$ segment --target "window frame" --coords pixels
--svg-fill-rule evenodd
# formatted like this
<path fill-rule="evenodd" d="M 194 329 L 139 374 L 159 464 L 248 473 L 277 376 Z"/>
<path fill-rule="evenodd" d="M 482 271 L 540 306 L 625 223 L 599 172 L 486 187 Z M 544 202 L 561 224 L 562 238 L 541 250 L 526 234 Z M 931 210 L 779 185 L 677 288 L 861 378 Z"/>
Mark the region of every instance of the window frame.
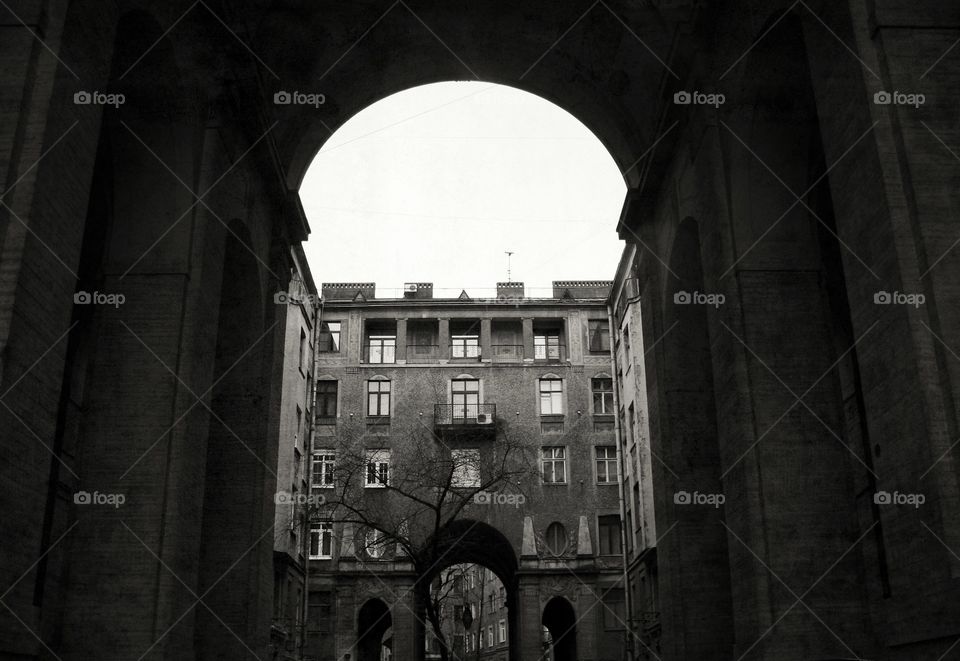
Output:
<path fill-rule="evenodd" d="M 622 555 L 622 547 L 621 530 L 623 523 L 618 513 L 597 514 L 598 555 L 605 556 L 618 556 Z M 613 526 L 607 525 L 609 521 L 614 519 L 618 522 L 613 536 L 603 534 L 604 528 L 610 528 Z M 606 552 L 604 552 L 605 544 L 605 538 L 608 545 L 611 539 L 615 539 L 615 550 L 608 547 Z"/>
<path fill-rule="evenodd" d="M 382 418 L 389 418 L 391 413 L 392 401 L 392 381 L 388 379 L 378 378 L 367 379 L 367 395 L 366 399 L 367 413 L 367 417 Z M 375 396 L 376 402 L 375 412 L 371 406 Z M 373 388 L 373 384 L 377 384 L 377 389 Z M 387 387 L 384 389 L 384 383 Z M 383 405 L 385 400 L 386 406 Z"/>
<path fill-rule="evenodd" d="M 335 487 L 336 463 L 336 449 L 326 448 L 321 448 L 314 451 L 311 464 L 311 490 L 326 489 L 331 489 Z M 329 476 L 329 483 L 323 479 Z"/>
<path fill-rule="evenodd" d="M 316 403 L 317 417 L 320 421 L 329 420 L 333 420 L 339 417 L 339 381 L 335 379 L 316 379 Z M 332 405 L 332 416 L 329 412 Z M 332 386 L 332 390 L 328 388 Z"/>
<path fill-rule="evenodd" d="M 323 353 L 340 353 L 342 349 L 341 343 L 343 322 L 341 320 L 321 321 L 318 340 L 318 352 Z M 336 326 L 336 330 L 331 329 L 332 324 Z"/>
<path fill-rule="evenodd" d="M 545 376 L 538 379 L 538 391 L 539 411 L 541 416 L 560 416 L 564 415 L 564 388 L 563 379 L 559 377 L 549 376 Z M 545 401 L 549 403 L 549 412 L 544 408 Z M 550 384 L 550 390 L 544 390 L 545 384 Z M 553 384 L 557 384 L 557 389 L 553 389 Z"/>
<path fill-rule="evenodd" d="M 619 462 L 618 449 L 616 445 L 597 445 L 593 447 L 594 453 L 595 483 L 599 485 L 615 485 L 619 483 L 620 479 Z M 604 466 L 604 472 L 606 479 L 601 480 L 601 461 Z M 613 478 L 610 480 L 610 466 L 612 462 L 613 468 Z M 600 450 L 604 450 L 605 456 L 600 458 Z M 608 455 L 611 449 L 613 453 L 612 457 Z"/>
<path fill-rule="evenodd" d="M 587 345 L 589 353 L 609 353 L 611 345 L 610 342 L 610 324 L 608 319 L 588 319 L 587 336 L 588 341 Z M 595 348 L 594 337 L 599 338 L 597 344 L 600 348 Z"/>
<path fill-rule="evenodd" d="M 567 459 L 566 450 L 566 446 L 560 445 L 552 445 L 550 446 L 541 446 L 540 460 L 541 464 L 541 478 L 542 484 L 549 485 L 563 485 L 567 484 L 567 476 L 566 465 Z M 547 481 L 545 471 L 548 461 L 551 468 L 552 480 Z M 562 474 L 562 479 L 556 480 L 556 468 L 559 464 L 561 468 Z M 546 453 L 550 451 L 550 456 Z"/>
<path fill-rule="evenodd" d="M 332 559 L 334 547 L 333 540 L 333 521 L 320 521 L 310 523 L 308 553 L 310 560 L 321 559 Z M 324 555 L 323 550 L 325 540 L 329 546 L 329 553 Z M 315 537 L 317 540 L 317 554 L 313 553 Z"/>
<path fill-rule="evenodd" d="M 370 449 L 366 450 L 366 465 L 364 475 L 364 488 L 385 488 L 389 486 L 390 482 L 390 464 L 391 454 L 390 449 L 386 448 L 380 449 Z M 371 476 L 375 477 L 373 482 L 370 481 Z"/>
<path fill-rule="evenodd" d="M 598 375 L 591 378 L 591 403 L 594 415 L 614 415 L 614 393 L 613 378 L 605 376 Z M 599 410 L 597 409 L 598 395 L 601 406 Z M 604 388 L 605 384 L 609 384 L 609 388 Z M 597 382 L 601 382 L 599 389 Z M 606 403 L 609 402 L 609 407 Z"/>

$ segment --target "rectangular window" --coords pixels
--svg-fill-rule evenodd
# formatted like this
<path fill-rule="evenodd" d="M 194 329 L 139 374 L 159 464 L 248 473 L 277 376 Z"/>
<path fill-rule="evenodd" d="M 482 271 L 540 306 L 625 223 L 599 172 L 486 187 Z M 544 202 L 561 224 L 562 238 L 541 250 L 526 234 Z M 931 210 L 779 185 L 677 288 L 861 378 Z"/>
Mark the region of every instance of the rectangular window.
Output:
<path fill-rule="evenodd" d="M 476 358 L 480 356 L 479 338 L 475 335 L 453 335 L 451 338 L 451 354 L 452 358 Z"/>
<path fill-rule="evenodd" d="M 302 410 L 298 404 L 296 407 L 296 427 L 294 435 L 294 448 L 297 448 L 299 445 L 299 440 L 301 436 L 302 427 L 303 423 L 302 419 L 303 417 Z"/>
<path fill-rule="evenodd" d="M 541 462 L 543 483 L 548 484 L 566 483 L 565 460 L 565 447 L 558 446 L 542 447 L 542 455 Z"/>
<path fill-rule="evenodd" d="M 498 640 L 501 644 L 506 641 L 506 623 L 504 619 L 500 619 L 498 623 Z"/>
<path fill-rule="evenodd" d="M 625 596 L 623 588 L 609 588 L 602 595 L 601 601 L 603 606 L 603 624 L 605 630 L 623 630 L 625 627 Z"/>
<path fill-rule="evenodd" d="M 487 643 L 488 647 L 492 647 L 494 644 L 494 635 L 493 624 L 487 626 Z"/>
<path fill-rule="evenodd" d="M 321 380 L 317 382 L 317 417 L 323 419 L 337 418 L 338 381 L 332 380 Z"/>
<path fill-rule="evenodd" d="M 540 410 L 540 415 L 558 415 L 563 414 L 562 389 L 562 379 L 557 379 L 548 378 L 539 380 Z"/>
<path fill-rule="evenodd" d="M 325 353 L 340 352 L 341 342 L 341 321 L 328 321 L 321 324 L 318 342 L 318 350 Z"/>
<path fill-rule="evenodd" d="M 475 420 L 479 411 L 479 380 L 471 379 L 453 379 L 451 383 L 452 406 L 453 410 L 452 416 L 454 420 Z"/>
<path fill-rule="evenodd" d="M 610 484 L 617 483 L 618 479 L 618 473 L 617 450 L 615 446 L 595 446 L 595 454 L 597 477 L 597 484 Z"/>
<path fill-rule="evenodd" d="M 620 517 L 616 514 L 611 515 L 598 516 L 598 527 L 599 551 L 600 555 L 620 555 L 621 551 L 620 522 Z"/>
<path fill-rule="evenodd" d="M 307 360 L 307 339 L 305 331 L 301 328 L 300 334 L 299 355 L 299 367 L 302 373 L 305 369 Z"/>
<path fill-rule="evenodd" d="M 544 334 L 534 336 L 534 358 L 537 360 L 559 360 L 561 357 L 559 335 Z"/>
<path fill-rule="evenodd" d="M 477 449 L 451 449 L 452 469 L 451 487 L 476 487 L 480 486 L 480 451 Z"/>
<path fill-rule="evenodd" d="M 396 337 L 384 335 L 371 335 L 369 338 L 368 353 L 368 362 L 379 364 L 391 364 L 395 362 Z"/>
<path fill-rule="evenodd" d="M 369 380 L 367 389 L 368 397 L 367 416 L 390 416 L 390 406 L 391 384 L 390 380 Z"/>
<path fill-rule="evenodd" d="M 336 459 L 335 450 L 329 449 L 322 449 L 314 454 L 312 468 L 312 489 L 317 490 L 317 489 L 332 488 L 334 485 L 334 474 Z"/>
<path fill-rule="evenodd" d="M 609 325 L 607 320 L 588 320 L 589 352 L 609 352 L 610 346 L 610 340 Z"/>
<path fill-rule="evenodd" d="M 613 395 L 613 383 L 611 378 L 594 378 L 591 380 L 593 399 L 593 414 L 599 415 L 614 414 Z"/>
<path fill-rule="evenodd" d="M 332 522 L 319 522 L 312 523 L 310 528 L 309 555 L 310 559 L 328 559 L 332 558 L 333 537 L 333 526 Z"/>
<path fill-rule="evenodd" d="M 383 487 L 389 485 L 389 470 L 390 450 L 385 449 L 367 451 L 367 469 L 365 487 Z"/>

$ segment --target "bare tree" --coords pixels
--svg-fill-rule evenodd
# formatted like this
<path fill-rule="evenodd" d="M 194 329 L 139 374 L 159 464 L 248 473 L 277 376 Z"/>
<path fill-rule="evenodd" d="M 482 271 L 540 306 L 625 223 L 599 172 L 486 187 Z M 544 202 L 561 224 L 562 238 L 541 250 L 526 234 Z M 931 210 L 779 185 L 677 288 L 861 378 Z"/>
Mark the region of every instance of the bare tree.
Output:
<path fill-rule="evenodd" d="M 483 545 L 451 533 L 453 524 L 478 515 L 477 495 L 486 492 L 522 493 L 523 484 L 535 471 L 535 440 L 512 433 L 502 421 L 496 420 L 495 433 L 481 438 L 467 432 L 441 437 L 424 424 L 417 424 L 387 438 L 369 433 L 356 424 L 346 425 L 337 438 L 334 488 L 324 490 L 325 502 L 310 514 L 353 526 L 356 551 L 363 556 L 376 558 L 390 552 L 410 558 L 419 577 L 415 589 L 440 645 L 441 659 L 449 660 L 449 645 L 442 627 L 443 595 L 431 596 L 431 581 L 445 565 L 445 555 L 454 544 L 460 556 L 483 555 Z"/>

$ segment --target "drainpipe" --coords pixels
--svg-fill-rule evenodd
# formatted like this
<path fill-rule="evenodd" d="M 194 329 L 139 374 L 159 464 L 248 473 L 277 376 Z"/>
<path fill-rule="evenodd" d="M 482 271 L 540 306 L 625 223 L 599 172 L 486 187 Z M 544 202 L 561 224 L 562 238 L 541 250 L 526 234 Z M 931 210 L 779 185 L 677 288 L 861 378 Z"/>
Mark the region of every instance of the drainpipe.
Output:
<path fill-rule="evenodd" d="M 301 613 L 300 620 L 301 621 L 298 657 L 299 661 L 304 661 L 305 657 L 304 652 L 308 623 L 310 539 L 310 502 L 309 498 L 312 494 L 312 461 L 314 450 L 317 414 L 315 409 L 316 399 L 318 367 L 318 343 L 323 311 L 323 302 L 322 297 L 316 306 L 311 298 L 310 307 L 313 314 L 312 343 L 312 385 L 309 393 L 311 417 L 308 423 L 309 429 L 305 446 L 306 453 L 304 458 L 307 481 L 307 501 L 303 509 L 303 534 L 301 540 L 301 549 L 303 557 L 303 587 L 300 606 Z"/>
<path fill-rule="evenodd" d="M 620 475 L 618 487 L 620 494 L 620 504 L 622 559 L 622 565 L 625 597 L 627 640 L 627 658 L 631 661 L 636 658 L 633 629 L 633 614 L 632 593 L 629 580 L 628 563 L 627 526 L 632 524 L 627 521 L 625 504 L 628 496 L 625 492 L 625 459 L 627 442 L 623 442 L 619 411 L 620 411 L 620 394 L 616 366 L 616 342 L 610 341 L 610 349 L 615 415 L 615 435 L 618 445 L 618 459 Z M 617 339 L 619 339 L 619 328 L 615 326 L 614 303 L 612 299 L 607 304 L 608 323 L 612 340 L 616 328 Z"/>

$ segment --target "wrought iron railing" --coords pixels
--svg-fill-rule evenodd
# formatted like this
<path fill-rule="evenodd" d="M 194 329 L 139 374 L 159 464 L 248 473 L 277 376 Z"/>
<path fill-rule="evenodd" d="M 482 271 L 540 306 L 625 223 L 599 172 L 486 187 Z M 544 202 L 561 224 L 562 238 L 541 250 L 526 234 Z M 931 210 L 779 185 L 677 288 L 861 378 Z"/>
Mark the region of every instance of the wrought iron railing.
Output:
<path fill-rule="evenodd" d="M 472 425 L 483 426 L 487 425 L 494 426 L 496 417 L 496 404 L 476 403 L 472 404 L 435 404 L 435 425 Z"/>

